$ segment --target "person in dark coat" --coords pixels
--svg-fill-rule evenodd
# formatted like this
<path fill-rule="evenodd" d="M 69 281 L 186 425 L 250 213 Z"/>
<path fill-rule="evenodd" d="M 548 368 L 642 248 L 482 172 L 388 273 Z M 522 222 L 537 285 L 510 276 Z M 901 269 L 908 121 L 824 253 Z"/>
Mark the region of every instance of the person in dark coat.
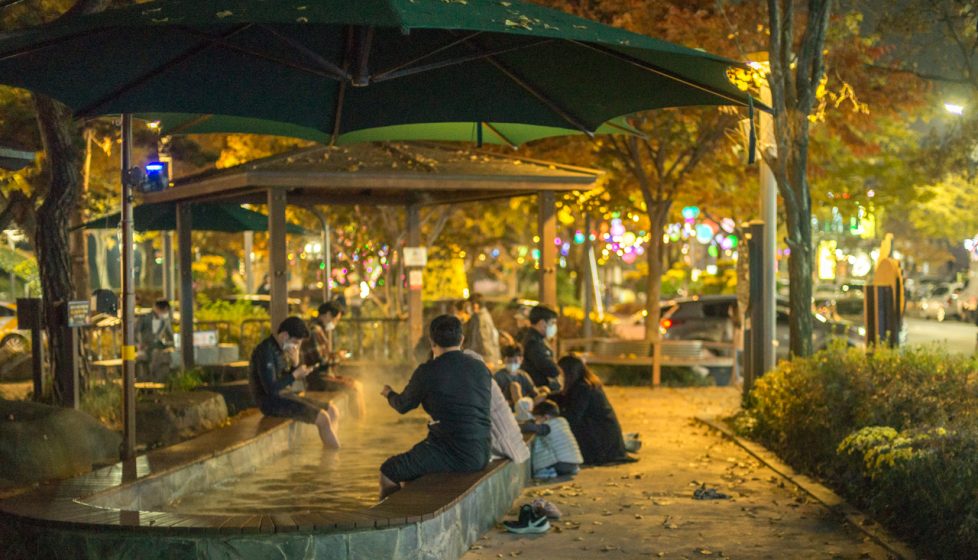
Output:
<path fill-rule="evenodd" d="M 300 365 L 299 347 L 310 334 L 306 324 L 300 317 L 289 317 L 281 323 L 275 335 L 270 336 L 257 345 L 250 359 L 249 383 L 252 394 L 263 415 L 289 418 L 316 425 L 324 446 L 335 449 L 340 446 L 336 433 L 338 426 L 339 412 L 331 402 L 325 410 L 316 403 L 294 394 L 289 388 L 295 380 L 305 378 L 311 370 L 308 366 Z"/>
<path fill-rule="evenodd" d="M 615 413 L 603 390 L 600 379 L 590 371 L 582 360 L 575 356 L 565 356 L 559 360 L 558 364 L 564 375 L 564 388 L 560 394 L 550 397 L 558 401 L 562 414 L 566 418 L 579 445 L 585 464 L 598 465 L 613 463 L 630 462 L 635 460 L 627 455 L 621 428 Z"/>
<path fill-rule="evenodd" d="M 531 310 L 529 316 L 530 326 L 523 338 L 523 356 L 522 369 L 528 373 L 536 387 L 547 387 L 553 391 L 558 391 L 560 386 L 557 380 L 560 371 L 555 362 L 553 351 L 547 343 L 547 339 L 553 339 L 557 333 L 557 313 L 548 307 L 539 304 Z"/>
<path fill-rule="evenodd" d="M 154 381 L 163 381 L 170 370 L 172 350 L 174 346 L 174 335 L 172 324 L 170 303 L 165 298 L 155 301 L 152 312 L 139 318 L 137 325 L 138 355 L 138 362 L 144 366 L 148 378 Z"/>
<path fill-rule="evenodd" d="M 388 458 L 380 468 L 380 498 L 383 499 L 400 489 L 402 483 L 416 479 L 428 473 L 477 471 L 486 468 L 490 453 L 491 423 L 490 410 L 492 378 L 488 369 L 481 360 L 465 354 L 461 349 L 463 339 L 461 321 L 455 316 L 443 315 L 434 319 L 429 328 L 433 358 L 422 364 L 415 370 L 403 391 L 399 393 L 386 384 L 381 393 L 395 410 L 403 414 L 421 405 L 431 418 L 427 437 L 408 451 Z"/>

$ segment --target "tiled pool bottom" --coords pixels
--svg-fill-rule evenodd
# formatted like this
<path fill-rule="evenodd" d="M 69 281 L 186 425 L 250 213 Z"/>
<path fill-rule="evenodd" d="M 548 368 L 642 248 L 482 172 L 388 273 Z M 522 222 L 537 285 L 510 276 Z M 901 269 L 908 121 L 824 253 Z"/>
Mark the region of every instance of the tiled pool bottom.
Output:
<path fill-rule="evenodd" d="M 365 508 L 377 504 L 379 466 L 392 454 L 403 452 L 425 437 L 427 417 L 418 410 L 402 416 L 385 405 L 369 409 L 367 419 L 355 420 L 348 416 L 341 419 L 339 434 L 342 448 L 338 450 L 324 450 L 314 425 L 296 424 L 296 439 L 290 449 L 260 465 L 251 473 L 223 480 L 201 491 L 184 495 L 159 507 L 163 511 L 193 514 L 251 514 L 257 511 L 270 514 Z"/>

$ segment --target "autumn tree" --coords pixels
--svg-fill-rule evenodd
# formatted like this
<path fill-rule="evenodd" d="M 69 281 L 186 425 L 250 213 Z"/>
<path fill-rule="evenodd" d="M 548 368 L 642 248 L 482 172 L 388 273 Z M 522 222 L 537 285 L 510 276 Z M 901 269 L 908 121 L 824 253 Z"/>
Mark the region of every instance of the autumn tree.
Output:
<path fill-rule="evenodd" d="M 23 227 L 34 227 L 33 237 L 40 267 L 44 316 L 48 337 L 52 369 L 56 380 L 64 379 L 71 375 L 72 347 L 64 316 L 66 303 L 73 295 L 73 281 L 71 274 L 68 228 L 71 215 L 75 209 L 82 184 L 83 144 L 79 127 L 70 108 L 47 96 L 36 94 L 32 96 L 41 143 L 44 149 L 43 180 L 38 183 L 38 190 L 29 196 L 11 194 L 5 201 L 7 205 L 0 213 L 12 220 L 16 218 Z M 56 14 L 60 17 L 70 17 L 104 10 L 111 4 L 111 0 L 79 0 L 67 9 L 63 2 L 46 2 L 38 9 L 18 7 L 14 13 L 4 15 L 5 28 L 10 29 L 40 22 L 38 18 Z M 59 383 L 55 383 L 55 399 L 61 402 L 65 396 L 58 393 Z"/>

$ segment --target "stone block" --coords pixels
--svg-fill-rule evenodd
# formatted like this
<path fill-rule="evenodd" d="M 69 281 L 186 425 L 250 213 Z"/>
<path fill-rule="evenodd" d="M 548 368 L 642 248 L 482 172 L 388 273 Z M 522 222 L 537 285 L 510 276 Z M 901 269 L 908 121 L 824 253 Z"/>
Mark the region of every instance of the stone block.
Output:
<path fill-rule="evenodd" d="M 315 544 L 313 552 L 313 556 L 306 556 L 304 560 L 345 560 L 349 560 L 349 535 L 341 534 L 318 534 L 313 536 Z"/>
<path fill-rule="evenodd" d="M 0 400 L 0 462 L 3 466 L 1 478 L 17 483 L 64 478 L 90 471 L 94 465 L 117 461 L 121 437 L 103 426 L 96 420 L 83 412 L 31 402 Z"/>
<path fill-rule="evenodd" d="M 136 412 L 137 437 L 140 442 L 152 447 L 170 444 L 185 440 L 220 426 L 228 417 L 227 408 L 223 397 L 219 394 L 202 391 L 160 394 L 141 398 L 137 403 Z"/>

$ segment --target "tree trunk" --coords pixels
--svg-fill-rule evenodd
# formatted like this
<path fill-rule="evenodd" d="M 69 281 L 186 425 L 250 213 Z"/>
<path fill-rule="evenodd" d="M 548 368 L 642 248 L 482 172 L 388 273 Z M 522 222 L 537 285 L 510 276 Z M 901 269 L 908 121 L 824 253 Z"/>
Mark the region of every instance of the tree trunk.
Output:
<path fill-rule="evenodd" d="M 790 249 L 789 264 L 789 273 L 790 341 L 790 353 L 795 356 L 809 356 L 812 352 L 812 335 L 813 325 L 812 302 L 812 254 L 811 209 L 808 197 L 802 197 L 803 208 L 787 212 L 788 244 Z M 801 180 L 807 194 L 807 184 L 802 176 Z"/>
<path fill-rule="evenodd" d="M 86 214 L 84 204 L 76 204 L 71 219 L 71 226 L 73 230 L 70 235 L 70 245 L 72 270 L 71 274 L 74 286 L 74 298 L 79 300 L 88 299 L 90 282 L 89 275 L 87 234 L 85 230 L 78 227 L 85 222 Z M 84 135 L 85 147 L 81 189 L 82 193 L 87 192 L 90 183 L 92 148 L 92 132 L 89 128 Z"/>
<path fill-rule="evenodd" d="M 79 136 L 69 108 L 47 96 L 35 95 L 34 100 L 40 132 L 46 156 L 45 165 L 49 180 L 48 192 L 37 212 L 36 245 L 52 372 L 55 380 L 64 380 L 72 375 L 72 351 L 70 333 L 66 324 L 66 301 L 73 295 L 68 233 L 69 220 L 76 205 L 82 182 Z M 66 397 L 56 389 L 54 397 L 57 403 L 63 403 Z M 56 382 L 55 388 L 63 385 Z"/>

